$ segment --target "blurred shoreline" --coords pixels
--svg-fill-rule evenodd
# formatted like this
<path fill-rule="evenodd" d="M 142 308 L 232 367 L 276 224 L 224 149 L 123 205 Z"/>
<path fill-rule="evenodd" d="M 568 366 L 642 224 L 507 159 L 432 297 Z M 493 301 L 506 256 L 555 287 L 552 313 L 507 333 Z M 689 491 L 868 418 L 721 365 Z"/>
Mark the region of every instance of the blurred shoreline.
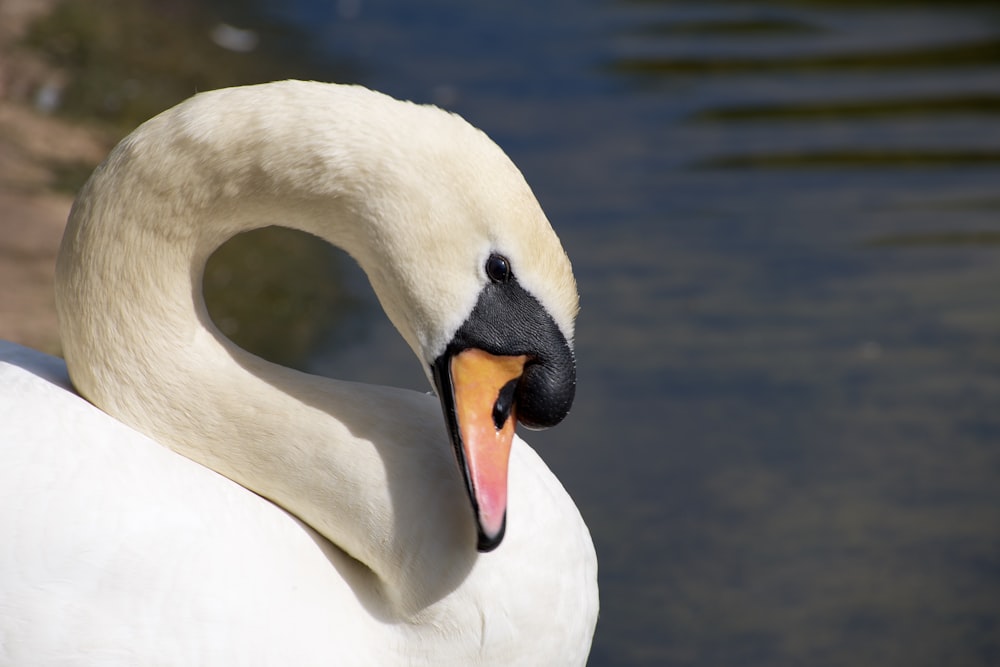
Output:
<path fill-rule="evenodd" d="M 47 91 L 64 84 L 66 75 L 23 46 L 23 38 L 30 24 L 53 9 L 57 0 L 1 0 L 0 5 L 0 286 L 0 337 L 53 354 L 60 352 L 53 292 L 55 259 L 73 196 L 57 190 L 59 165 L 97 164 L 106 152 L 108 140 L 99 130 L 51 115 L 41 108 Z"/>
<path fill-rule="evenodd" d="M 0 0 L 0 291 L 0 337 L 57 355 L 60 351 L 53 293 L 55 259 L 73 196 L 115 143 L 140 123 L 198 91 L 292 77 L 338 80 L 344 69 L 336 65 L 315 69 L 308 60 L 282 49 L 293 36 L 278 22 L 236 14 L 235 19 L 251 24 L 242 29 L 227 23 L 234 9 L 191 0 Z M 245 294 L 244 284 L 257 285 L 261 280 L 246 280 L 245 258 L 261 245 L 275 245 L 271 235 L 245 242 L 227 258 L 226 272 L 243 271 L 230 288 L 212 290 L 206 296 L 211 303 L 248 302 L 259 295 Z M 329 257 L 312 245 L 282 237 L 282 252 L 269 259 L 272 277 L 285 267 L 310 267 L 312 277 L 327 276 Z M 282 346 L 299 352 L 278 355 L 284 363 L 295 363 L 307 343 L 319 336 L 324 319 L 309 313 L 318 322 L 301 325 L 303 336 Z M 304 319 L 302 304 L 313 298 L 333 299 L 330 288 L 307 290 L 293 280 L 285 298 Z M 240 344 L 253 347 L 256 334 L 244 325 L 238 335 L 228 331 Z M 262 317 L 259 308 L 240 315 L 246 324 L 275 319 Z"/>

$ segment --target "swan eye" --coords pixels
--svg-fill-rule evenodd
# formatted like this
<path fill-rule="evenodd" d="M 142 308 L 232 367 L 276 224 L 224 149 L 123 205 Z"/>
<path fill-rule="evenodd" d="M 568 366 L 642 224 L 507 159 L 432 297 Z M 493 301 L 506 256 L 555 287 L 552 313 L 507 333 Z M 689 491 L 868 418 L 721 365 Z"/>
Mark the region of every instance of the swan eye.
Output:
<path fill-rule="evenodd" d="M 504 283 L 510 280 L 511 272 L 509 261 L 501 255 L 493 254 L 487 260 L 485 266 L 486 273 L 492 282 L 497 283 Z"/>

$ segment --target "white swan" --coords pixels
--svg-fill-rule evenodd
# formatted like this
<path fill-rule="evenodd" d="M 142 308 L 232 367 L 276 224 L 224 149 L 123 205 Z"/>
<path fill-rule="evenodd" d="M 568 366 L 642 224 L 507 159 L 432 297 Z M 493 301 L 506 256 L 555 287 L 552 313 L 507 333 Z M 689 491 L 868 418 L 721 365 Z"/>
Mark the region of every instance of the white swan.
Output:
<path fill-rule="evenodd" d="M 552 665 L 585 663 L 597 617 L 596 559 L 588 531 L 571 499 L 535 453 L 512 433 L 515 418 L 535 427 L 559 422 L 572 400 L 575 378 L 571 345 L 578 298 L 567 258 L 522 176 L 497 146 L 456 116 L 355 87 L 302 82 L 286 82 L 203 93 L 145 123 L 115 149 L 81 192 L 71 214 L 57 265 L 57 298 L 63 346 L 76 395 L 59 360 L 10 344 L 0 345 L 0 665 Z M 403 390 L 322 379 L 272 365 L 232 345 L 211 323 L 201 296 L 201 272 L 208 255 L 239 231 L 276 223 L 309 231 L 347 250 L 364 268 L 389 316 L 425 367 L 442 400 Z"/>

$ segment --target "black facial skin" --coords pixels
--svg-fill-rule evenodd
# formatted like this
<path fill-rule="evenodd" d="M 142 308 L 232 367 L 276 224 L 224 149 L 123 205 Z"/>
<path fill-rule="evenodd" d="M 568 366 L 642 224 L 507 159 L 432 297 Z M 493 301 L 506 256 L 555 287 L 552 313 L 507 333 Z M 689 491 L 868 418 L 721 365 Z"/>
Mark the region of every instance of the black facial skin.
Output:
<path fill-rule="evenodd" d="M 431 371 L 441 401 L 449 431 L 474 509 L 478 513 L 469 473 L 464 457 L 455 409 L 450 373 L 450 358 L 466 349 L 476 348 L 497 356 L 528 356 L 522 377 L 501 388 L 493 412 L 493 419 L 498 428 L 504 423 L 515 404 L 518 421 L 530 429 L 541 429 L 556 425 L 568 414 L 575 395 L 576 375 L 575 358 L 566 338 L 541 304 L 518 283 L 506 258 L 495 254 L 487 260 L 485 271 L 491 281 L 484 286 L 470 315 L 457 332 L 445 350 L 432 364 Z M 491 538 L 480 533 L 477 548 L 484 553 L 497 547 L 502 540 L 504 530 L 498 536 Z"/>

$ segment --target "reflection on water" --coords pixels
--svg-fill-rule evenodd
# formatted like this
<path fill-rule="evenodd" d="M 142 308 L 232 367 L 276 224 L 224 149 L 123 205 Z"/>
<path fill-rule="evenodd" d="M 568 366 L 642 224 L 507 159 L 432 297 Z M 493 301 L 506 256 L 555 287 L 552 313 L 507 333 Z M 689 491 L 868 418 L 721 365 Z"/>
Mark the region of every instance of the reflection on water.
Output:
<path fill-rule="evenodd" d="M 337 324 L 355 313 L 357 305 L 347 292 L 339 268 L 342 256 L 309 234 L 283 227 L 267 227 L 241 234 L 227 242 L 208 259 L 203 276 L 203 290 L 207 307 L 214 322 L 221 332 L 242 347 L 276 363 L 299 368 L 304 366 L 311 354 Z"/>
<path fill-rule="evenodd" d="M 691 10 L 714 15 L 727 29 L 713 36 L 710 17 L 699 18 L 700 40 L 678 44 L 668 31 L 651 38 L 640 25 L 610 64 L 646 96 L 681 95 L 683 111 L 658 148 L 679 147 L 679 159 L 660 174 L 672 192 L 694 191 L 672 210 L 695 229 L 674 228 L 665 243 L 694 246 L 683 273 L 667 278 L 677 290 L 662 299 L 659 344 L 674 352 L 639 389 L 666 397 L 661 434 L 649 439 L 670 451 L 668 461 L 645 475 L 648 518 L 656 528 L 642 550 L 626 548 L 619 567 L 643 552 L 662 558 L 620 588 L 632 617 L 617 627 L 646 652 L 633 651 L 635 662 L 697 664 L 991 664 L 1000 657 L 1000 455 L 996 452 L 1000 306 L 996 243 L 1000 74 L 996 14 L 969 7 L 940 11 L 898 3 L 893 10 L 844 9 L 835 5 L 758 6 L 761 13 L 786 16 L 782 31 L 733 31 L 729 7 L 649 6 L 684 25 Z M 680 487 L 657 496 L 655 477 Z M 644 600 L 658 615 L 634 609 L 634 600 Z M 619 654 L 613 649 L 604 654 L 612 665 Z"/>
<path fill-rule="evenodd" d="M 674 156 L 656 176 L 671 197 L 662 216 L 679 218 L 661 238 L 661 271 L 649 270 L 628 288 L 642 292 L 641 307 L 660 306 L 652 334 L 638 349 L 667 349 L 663 362 L 620 379 L 646 404 L 626 414 L 647 424 L 645 441 L 657 463 L 629 471 L 627 505 L 640 509 L 645 531 L 618 524 L 603 507 L 619 557 L 609 565 L 630 574 L 614 584 L 623 618 L 607 618 L 602 630 L 625 638 L 624 647 L 599 646 L 597 657 L 615 665 L 625 652 L 636 664 L 994 664 L 1000 657 L 1000 424 L 995 407 L 1000 387 L 1000 257 L 996 252 L 1000 147 L 998 17 L 992 9 L 952 5 L 945 11 L 904 3 L 874 10 L 841 5 L 678 6 L 671 3 L 629 6 L 609 69 L 669 119 L 651 150 Z M 650 15 L 680 30 L 646 31 Z M 760 16 L 780 21 L 781 29 L 760 30 Z M 739 13 L 756 29 L 737 31 Z M 628 265 L 643 264 L 635 244 Z"/>
<path fill-rule="evenodd" d="M 302 1 L 270 10 L 312 34 L 310 48 L 362 64 L 363 82 L 398 96 L 445 103 L 494 135 L 526 173 L 574 260 L 584 303 L 578 330 L 579 392 L 573 415 L 557 429 L 529 437 L 572 492 L 593 530 L 601 561 L 602 613 L 591 665 L 1000 665 L 1000 428 L 1000 14 L 991 3 L 805 2 L 724 4 L 691 2 L 477 3 L 437 0 L 420 8 L 360 3 L 349 16 L 331 11 L 328 3 Z M 370 293 L 354 289 L 373 316 L 348 345 L 343 334 L 312 360 L 316 370 L 425 389 L 421 370 L 376 311 Z"/>

